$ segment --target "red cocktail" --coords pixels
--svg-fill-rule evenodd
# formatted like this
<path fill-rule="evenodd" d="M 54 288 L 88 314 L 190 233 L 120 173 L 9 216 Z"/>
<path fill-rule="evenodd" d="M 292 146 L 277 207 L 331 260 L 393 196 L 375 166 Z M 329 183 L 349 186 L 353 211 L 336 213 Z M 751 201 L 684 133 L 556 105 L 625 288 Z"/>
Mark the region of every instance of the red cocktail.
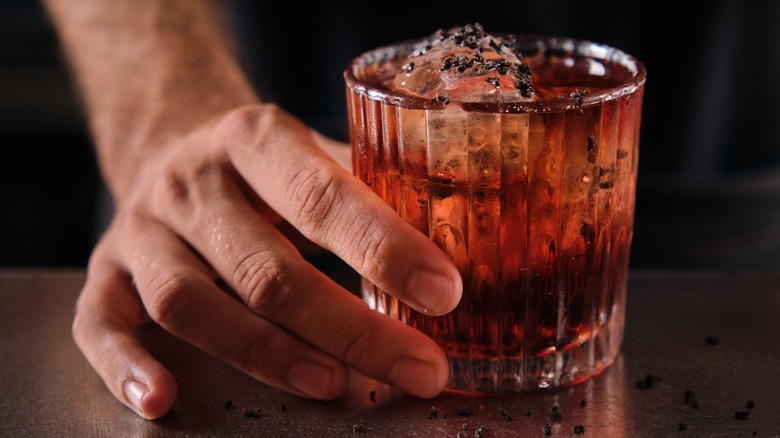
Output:
<path fill-rule="evenodd" d="M 452 314 L 434 318 L 418 312 L 364 280 L 362 293 L 369 306 L 399 319 L 429 335 L 446 351 L 451 367 L 449 388 L 468 391 L 516 391 L 564 385 L 586 379 L 611 363 L 619 351 L 623 333 L 627 277 L 634 207 L 638 138 L 645 71 L 641 63 L 617 49 L 585 41 L 524 35 L 490 37 L 478 25 L 438 32 L 424 40 L 377 49 L 356 59 L 345 72 L 355 173 L 406 220 L 429 237 L 454 260 L 463 277 L 464 297 Z"/>

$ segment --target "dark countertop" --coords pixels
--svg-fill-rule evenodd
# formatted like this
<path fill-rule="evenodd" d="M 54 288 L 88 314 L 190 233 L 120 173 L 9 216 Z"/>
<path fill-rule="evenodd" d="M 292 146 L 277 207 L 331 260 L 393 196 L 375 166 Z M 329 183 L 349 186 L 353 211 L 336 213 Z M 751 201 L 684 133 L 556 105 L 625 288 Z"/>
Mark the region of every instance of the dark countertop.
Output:
<path fill-rule="evenodd" d="M 343 398 L 327 403 L 305 400 L 268 387 L 194 349 L 152 326 L 139 333 L 145 345 L 174 373 L 179 383 L 179 394 L 173 410 L 159 421 L 144 421 L 114 399 L 76 347 L 69 333 L 74 304 L 85 276 L 82 270 L 0 270 L 0 437 L 59 436 L 240 437 L 247 436 L 280 437 L 456 437 L 467 422 L 466 437 L 475 437 L 480 426 L 484 437 L 543 436 L 543 425 L 550 423 L 553 437 L 780 437 L 780 272 L 718 272 L 634 271 L 630 278 L 625 342 L 619 360 L 600 375 L 577 386 L 545 392 L 508 396 L 465 396 L 447 393 L 430 401 L 401 395 L 378 383 L 357 377 Z M 649 374 L 658 378 L 651 388 L 641 389 L 636 386 Z M 558 406 L 563 420 L 559 424 L 550 419 L 551 407 Z M 244 409 L 259 409 L 259 418 L 245 418 Z M 457 414 L 463 407 L 473 410 L 473 416 L 463 417 Z M 698 407 L 684 397 L 691 390 Z M 747 419 L 736 419 L 735 412 L 747 412 Z M 583 425 L 584 433 L 574 434 L 575 425 Z M 436 419 L 430 419 L 433 407 L 439 411 Z M 233 409 L 225 409 L 225 401 L 232 400 Z M 375 403 L 368 395 L 376 390 Z"/>

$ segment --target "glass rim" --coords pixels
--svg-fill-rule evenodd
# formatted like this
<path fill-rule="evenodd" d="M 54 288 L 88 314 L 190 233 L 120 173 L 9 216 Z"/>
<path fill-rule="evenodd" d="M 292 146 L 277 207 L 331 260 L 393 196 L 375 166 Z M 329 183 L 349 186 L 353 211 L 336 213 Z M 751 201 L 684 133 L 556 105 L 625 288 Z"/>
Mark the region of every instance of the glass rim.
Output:
<path fill-rule="evenodd" d="M 429 110 L 443 109 L 450 104 L 460 105 L 465 111 L 494 112 L 505 113 L 558 112 L 584 108 L 634 93 L 644 85 L 646 77 L 645 65 L 633 56 L 615 47 L 585 39 L 528 33 L 511 34 L 515 37 L 522 53 L 532 50 L 544 52 L 555 50 L 561 53 L 568 53 L 616 63 L 628 69 L 632 76 L 629 80 L 600 91 L 579 96 L 566 97 L 553 100 L 541 100 L 529 102 L 508 101 L 470 102 L 451 100 L 447 103 L 440 100 L 423 98 L 389 90 L 370 85 L 359 79 L 356 74 L 362 63 L 372 63 L 388 61 L 397 53 L 410 53 L 414 44 L 425 38 L 404 41 L 379 47 L 363 53 L 352 60 L 344 70 L 343 77 L 349 89 L 372 100 L 403 108 Z M 505 38 L 510 34 L 496 34 Z"/>

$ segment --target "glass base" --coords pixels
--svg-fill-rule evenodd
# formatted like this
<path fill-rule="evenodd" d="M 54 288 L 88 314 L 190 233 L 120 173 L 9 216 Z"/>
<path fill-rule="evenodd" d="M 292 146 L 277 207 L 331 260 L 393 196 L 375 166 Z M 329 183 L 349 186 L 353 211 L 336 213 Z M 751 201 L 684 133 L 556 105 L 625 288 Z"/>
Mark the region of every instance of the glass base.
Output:
<path fill-rule="evenodd" d="M 497 354 L 490 358 L 485 358 L 476 352 L 488 350 L 473 337 L 455 346 L 440 342 L 449 362 L 450 370 L 447 391 L 474 393 L 502 393 L 525 392 L 576 384 L 600 373 L 613 362 L 619 353 L 623 337 L 625 300 L 618 299 L 598 318 L 592 318 L 593 322 L 589 329 L 581 331 L 579 336 L 570 339 L 558 347 L 551 346 L 541 349 L 529 340 L 519 337 L 512 340 L 515 350 L 526 354 L 512 356 Z M 363 279 L 362 284 L 363 298 L 370 308 L 413 326 L 435 339 L 443 337 L 431 332 L 435 318 L 422 316 L 395 298 Z M 470 355 L 463 352 L 475 352 Z"/>
<path fill-rule="evenodd" d="M 576 384 L 600 373 L 613 363 L 619 352 L 619 347 L 597 353 L 593 351 L 594 342 L 589 341 L 562 351 L 538 357 L 497 360 L 447 356 L 450 367 L 450 379 L 446 388 L 451 391 L 473 393 L 502 393 L 525 392 Z"/>

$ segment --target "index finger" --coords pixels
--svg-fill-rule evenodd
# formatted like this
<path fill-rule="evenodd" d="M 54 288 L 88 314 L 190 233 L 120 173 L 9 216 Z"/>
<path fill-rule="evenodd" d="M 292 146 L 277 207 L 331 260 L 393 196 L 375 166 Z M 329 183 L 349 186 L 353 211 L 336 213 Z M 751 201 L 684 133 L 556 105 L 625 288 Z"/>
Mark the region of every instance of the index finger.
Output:
<path fill-rule="evenodd" d="M 462 280 L 454 263 L 424 235 L 407 223 L 365 185 L 342 168 L 317 146 L 311 132 L 301 123 L 276 107 L 268 105 L 241 109 L 230 114 L 217 130 L 236 169 L 258 195 L 309 239 L 334 253 L 377 286 L 409 304 L 419 311 L 434 315 L 444 314 L 455 308 L 462 294 Z"/>

